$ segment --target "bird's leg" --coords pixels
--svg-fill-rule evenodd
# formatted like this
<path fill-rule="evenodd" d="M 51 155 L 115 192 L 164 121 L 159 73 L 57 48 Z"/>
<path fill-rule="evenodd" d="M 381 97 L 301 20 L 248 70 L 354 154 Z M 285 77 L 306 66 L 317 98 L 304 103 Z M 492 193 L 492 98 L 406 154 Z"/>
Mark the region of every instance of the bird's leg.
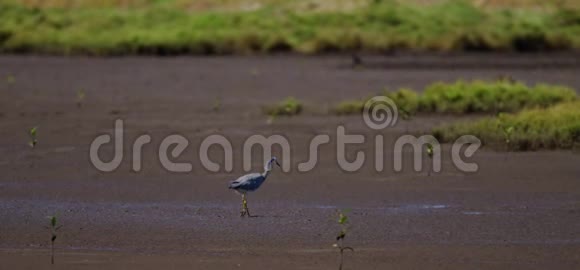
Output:
<path fill-rule="evenodd" d="M 247 203 L 246 195 L 244 193 L 243 198 L 243 205 L 242 214 L 243 212 L 242 216 L 247 215 L 248 217 L 252 217 L 249 211 L 249 209 Z"/>
<path fill-rule="evenodd" d="M 245 208 L 245 211 L 248 217 L 252 217 L 249 211 L 249 209 L 247 205 L 247 201 L 246 199 L 244 204 Z"/>
<path fill-rule="evenodd" d="M 242 208 L 240 213 L 241 217 L 244 217 L 246 214 L 246 203 L 245 194 L 242 194 Z"/>

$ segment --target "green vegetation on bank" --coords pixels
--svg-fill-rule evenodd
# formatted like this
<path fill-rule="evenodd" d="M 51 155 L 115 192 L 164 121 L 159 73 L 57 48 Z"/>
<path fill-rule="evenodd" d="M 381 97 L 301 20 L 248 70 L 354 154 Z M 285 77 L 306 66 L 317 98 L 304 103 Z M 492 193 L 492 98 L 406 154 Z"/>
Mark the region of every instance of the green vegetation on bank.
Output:
<path fill-rule="evenodd" d="M 549 108 L 541 108 L 525 110 L 515 114 L 501 114 L 495 117 L 489 117 L 473 122 L 458 123 L 434 129 L 433 134 L 440 142 L 452 142 L 463 135 L 473 135 L 479 138 L 483 144 L 511 150 L 519 151 L 543 149 L 570 149 L 580 147 L 580 101 L 576 101 L 557 105 Z"/>
<path fill-rule="evenodd" d="M 455 114 L 486 113 L 495 115 L 473 122 L 462 122 L 435 128 L 432 133 L 441 142 L 452 142 L 464 135 L 473 135 L 481 139 L 484 144 L 494 147 L 517 151 L 544 149 L 568 149 L 580 147 L 580 102 L 575 91 L 567 87 L 552 85 L 540 84 L 530 87 L 520 82 L 514 82 L 507 79 L 489 82 L 480 81 L 445 83 L 440 82 L 428 85 L 421 95 L 412 90 L 404 89 L 394 92 L 385 91 L 384 95 L 392 99 L 400 113 L 411 115 L 417 113 L 450 113 Z M 331 110 L 337 114 L 359 114 L 363 111 L 365 100 L 361 99 L 341 102 Z"/>
<path fill-rule="evenodd" d="M 346 51 L 426 50 L 437 51 L 486 50 L 515 50 L 520 51 L 550 49 L 580 49 L 580 11 L 576 9 L 557 8 L 551 9 L 482 9 L 466 1 L 451 1 L 424 7 L 392 1 L 374 1 L 370 4 L 348 10 L 323 10 L 315 12 L 305 12 L 301 10 L 276 8 L 269 6 L 247 10 L 194 12 L 180 5 L 157 4 L 139 8 L 99 7 L 83 6 L 71 9 L 50 6 L 39 8 L 25 5 L 15 0 L 0 0 L 0 51 L 4 52 L 107 55 L 116 54 L 216 54 L 288 51 L 307 53 Z M 152 1 L 162 3 L 171 1 Z"/>
<path fill-rule="evenodd" d="M 576 100 L 577 96 L 575 91 L 567 87 L 542 84 L 529 87 L 522 83 L 501 80 L 494 82 L 487 82 L 479 81 L 467 82 L 459 81 L 453 84 L 441 83 L 436 83 L 428 86 L 420 99 L 420 110 L 424 112 L 453 113 L 481 113 L 514 112 L 525 108 L 538 107 L 547 107 L 551 105 L 563 102 Z"/>
<path fill-rule="evenodd" d="M 436 83 L 429 85 L 421 95 L 411 90 L 404 89 L 394 92 L 385 92 L 385 95 L 393 100 L 399 110 L 411 115 L 418 112 L 425 113 L 451 113 L 456 114 L 513 112 L 528 108 L 533 108 L 537 107 L 544 108 L 555 104 L 577 100 L 577 95 L 575 91 L 567 87 L 542 84 L 529 87 L 522 83 L 503 80 L 490 82 L 478 81 L 466 82 L 461 80 L 454 83 Z M 352 114 L 362 112 L 366 100 L 355 100 L 341 102 L 331 110 L 337 114 Z"/>

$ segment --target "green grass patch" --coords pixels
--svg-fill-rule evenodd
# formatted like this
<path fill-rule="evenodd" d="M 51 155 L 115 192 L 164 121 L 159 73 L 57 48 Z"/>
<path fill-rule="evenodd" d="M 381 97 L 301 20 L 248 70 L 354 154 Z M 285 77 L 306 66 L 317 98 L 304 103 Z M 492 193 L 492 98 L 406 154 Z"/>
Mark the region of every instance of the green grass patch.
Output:
<path fill-rule="evenodd" d="M 452 142 L 463 135 L 473 135 L 479 138 L 484 145 L 511 150 L 518 151 L 545 149 L 570 149 L 580 147 L 580 101 L 560 104 L 549 108 L 538 108 L 525 110 L 515 114 L 501 114 L 495 117 L 488 117 L 474 122 L 458 123 L 436 128 L 433 131 L 434 136 L 441 142 Z"/>
<path fill-rule="evenodd" d="M 343 115 L 358 114 L 362 113 L 364 108 L 365 100 L 346 100 L 348 101 L 343 101 L 338 104 L 332 108 L 331 109 L 330 111 L 335 114 L 339 115 Z"/>
<path fill-rule="evenodd" d="M 439 51 L 490 50 L 523 51 L 554 49 L 580 49 L 580 10 L 564 8 L 546 9 L 523 9 L 481 8 L 467 1 L 450 1 L 431 5 L 427 7 L 394 1 L 373 1 L 350 10 L 321 8 L 317 11 L 283 6 L 281 1 L 274 1 L 269 5 L 246 9 L 242 4 L 238 10 L 209 9 L 201 12 L 186 1 L 133 1 L 125 9 L 114 5 L 100 5 L 80 4 L 70 8 L 57 4 L 47 5 L 40 8 L 27 5 L 15 0 L 0 0 L 0 52 L 27 53 L 111 55 L 120 54 L 200 54 L 261 53 L 284 51 L 307 53 L 358 51 L 371 52 L 397 50 Z"/>
<path fill-rule="evenodd" d="M 385 91 L 385 96 L 393 100 L 397 107 L 397 109 L 405 115 L 409 116 L 417 113 L 420 108 L 420 97 L 417 92 L 409 89 L 401 89 L 395 92 L 391 92 Z"/>
<path fill-rule="evenodd" d="M 573 89 L 563 86 L 540 84 L 530 87 L 520 82 L 515 82 L 504 80 L 488 82 L 480 81 L 445 83 L 441 82 L 432 84 L 426 87 L 425 91 L 420 96 L 415 90 L 403 89 L 393 92 L 385 91 L 384 95 L 392 99 L 400 112 L 409 116 L 418 113 L 439 113 L 456 114 L 487 113 L 514 112 L 529 108 L 544 108 L 555 104 L 577 100 L 577 94 Z M 365 105 L 365 100 L 351 100 L 339 103 L 331 111 L 337 114 L 354 114 L 361 113 Z"/>
<path fill-rule="evenodd" d="M 263 107 L 264 114 L 274 117 L 279 116 L 290 116 L 297 115 L 301 113 L 303 109 L 302 103 L 298 100 L 292 97 L 288 97 L 282 101 L 277 104 Z"/>
<path fill-rule="evenodd" d="M 427 87 L 420 99 L 420 111 L 425 112 L 450 113 L 462 114 L 469 113 L 484 113 L 515 112 L 526 108 L 539 107 L 547 107 L 559 103 L 577 100 L 576 92 L 568 87 L 540 84 L 530 87 L 520 82 L 513 82 L 505 80 L 500 80 L 493 82 L 476 81 L 468 82 L 460 81 L 451 84 L 447 83 L 436 83 Z"/>

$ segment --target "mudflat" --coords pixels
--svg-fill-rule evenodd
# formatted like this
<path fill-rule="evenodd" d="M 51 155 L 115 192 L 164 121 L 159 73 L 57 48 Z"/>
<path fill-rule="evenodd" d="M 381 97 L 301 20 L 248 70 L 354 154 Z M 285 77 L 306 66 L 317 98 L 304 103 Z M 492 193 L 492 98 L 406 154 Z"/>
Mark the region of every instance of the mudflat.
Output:
<path fill-rule="evenodd" d="M 580 89 L 580 58 L 577 54 L 489 55 L 365 56 L 364 68 L 351 69 L 349 56 L 300 57 L 294 55 L 154 58 L 150 57 L 89 58 L 80 57 L 0 56 L 0 269 L 162 269 L 337 269 L 339 252 L 331 246 L 339 230 L 336 211 L 349 208 L 350 225 L 346 242 L 356 250 L 345 254 L 345 269 L 577 269 L 580 265 L 580 155 L 574 151 L 502 152 L 483 147 L 469 161 L 479 164 L 477 173 L 463 173 L 453 166 L 448 144 L 443 146 L 443 169 L 440 173 L 414 172 L 410 150 L 406 153 L 403 172 L 395 172 L 392 167 L 392 144 L 400 135 L 426 133 L 431 127 L 454 121 L 467 121 L 481 116 L 419 116 L 379 132 L 366 127 L 360 116 L 337 116 L 327 113 L 329 107 L 341 100 L 368 97 L 385 89 L 407 87 L 420 90 L 431 82 L 496 78 L 507 75 L 527 83 L 554 83 Z M 227 189 L 228 182 L 244 174 L 241 156 L 245 139 L 252 135 L 280 134 L 287 138 L 291 147 L 291 170 L 285 173 L 277 167 L 258 191 L 249 195 L 248 204 L 255 218 L 240 218 L 241 197 Z M 124 157 L 120 167 L 112 172 L 101 172 L 92 165 L 89 156 L 90 143 L 100 134 L 112 134 L 116 119 L 124 120 Z M 233 142 L 234 171 L 209 172 L 200 163 L 199 144 L 211 134 L 221 134 Z M 163 168 L 158 157 L 160 143 L 169 134 L 181 134 L 191 143 L 175 161 L 192 163 L 192 173 L 172 173 Z M 358 172 L 346 172 L 339 167 L 336 157 L 336 127 L 344 126 L 348 134 L 364 134 L 366 143 L 347 146 L 346 156 L 351 161 L 362 150 L 368 160 Z M 262 114 L 261 107 L 291 96 L 304 102 L 305 113 L 294 117 L 270 119 Z M 329 134 L 331 142 L 320 147 L 317 166 L 310 172 L 299 172 L 296 165 L 308 159 L 310 139 L 319 134 Z M 57 213 L 63 226 L 56 242 L 56 265 L 50 266 L 50 239 L 47 216 Z M 141 134 L 149 134 L 153 140 L 143 148 L 141 172 L 132 171 L 132 144 Z M 384 136 L 386 153 L 384 171 L 374 170 L 375 135 Z M 38 146 L 33 149 L 28 146 L 28 128 L 38 126 Z M 252 171 L 263 170 L 260 149 L 253 152 Z M 223 160 L 223 151 L 212 146 L 209 156 L 218 163 Z M 113 158 L 112 144 L 101 148 L 102 160 Z M 281 149 L 274 146 L 274 154 L 281 158 Z"/>

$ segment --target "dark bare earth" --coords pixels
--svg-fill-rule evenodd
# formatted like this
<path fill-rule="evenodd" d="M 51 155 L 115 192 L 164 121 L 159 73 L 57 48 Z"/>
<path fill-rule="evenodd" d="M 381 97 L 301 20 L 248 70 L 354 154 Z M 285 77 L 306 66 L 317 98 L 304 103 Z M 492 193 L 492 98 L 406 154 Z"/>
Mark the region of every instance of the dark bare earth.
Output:
<path fill-rule="evenodd" d="M 293 56 L 192 58 L 62 58 L 27 56 L 0 56 L 0 269 L 337 269 L 337 251 L 331 247 L 338 229 L 336 209 L 350 209 L 351 228 L 345 242 L 356 249 L 345 258 L 345 269 L 580 269 L 580 154 L 567 151 L 505 153 L 482 149 L 470 160 L 479 162 L 480 172 L 466 175 L 453 168 L 447 145 L 441 174 L 413 173 L 410 154 L 404 172 L 392 173 L 392 142 L 404 132 L 420 133 L 437 124 L 468 118 L 421 116 L 381 132 L 386 138 L 385 172 L 374 172 L 374 131 L 366 127 L 359 116 L 341 117 L 326 115 L 328 106 L 344 99 L 366 97 L 387 88 L 411 87 L 417 89 L 437 80 L 490 79 L 506 75 L 531 83 L 540 82 L 562 84 L 580 89 L 580 56 L 571 54 L 531 55 L 396 56 L 367 58 L 368 67 L 356 71 L 348 68 L 350 58 L 334 56 L 305 58 Z M 243 140 L 254 134 L 286 136 L 291 141 L 293 170 L 287 174 L 276 169 L 260 190 L 249 196 L 249 208 L 257 218 L 239 218 L 240 197 L 227 189 L 227 182 L 243 174 L 241 156 Z M 117 118 L 125 119 L 126 130 L 123 165 L 113 173 L 98 172 L 89 161 L 89 144 L 98 135 L 111 132 Z M 233 173 L 212 173 L 202 169 L 198 152 L 200 141 L 210 134 L 222 134 L 232 140 L 235 153 Z M 192 141 L 178 160 L 192 163 L 195 171 L 185 174 L 164 171 L 157 158 L 158 145 L 165 136 L 178 132 Z M 344 124 L 349 134 L 365 134 L 365 144 L 348 146 L 348 158 L 353 158 L 357 150 L 365 151 L 368 161 L 358 173 L 345 173 L 336 163 L 335 131 L 338 124 Z M 275 119 L 270 125 L 259 107 L 291 95 L 305 102 L 306 112 L 299 117 Z M 321 147 L 320 162 L 312 172 L 297 173 L 296 164 L 307 160 L 309 139 L 322 132 L 330 135 L 332 142 Z M 49 266 L 48 216 L 57 212 L 64 226 L 57 242 L 56 266 Z M 145 147 L 142 172 L 131 172 L 130 148 L 136 136 L 150 134 L 154 141 Z M 38 148 L 29 149 L 27 129 L 39 126 Z M 79 89 L 87 93 L 80 109 L 76 101 Z M 260 172 L 262 163 L 256 150 L 253 169 Z M 112 146 L 102 150 L 102 158 L 112 157 Z M 212 159 L 221 160 L 218 147 L 211 150 Z M 217 99 L 222 105 L 217 113 L 212 108 Z"/>

